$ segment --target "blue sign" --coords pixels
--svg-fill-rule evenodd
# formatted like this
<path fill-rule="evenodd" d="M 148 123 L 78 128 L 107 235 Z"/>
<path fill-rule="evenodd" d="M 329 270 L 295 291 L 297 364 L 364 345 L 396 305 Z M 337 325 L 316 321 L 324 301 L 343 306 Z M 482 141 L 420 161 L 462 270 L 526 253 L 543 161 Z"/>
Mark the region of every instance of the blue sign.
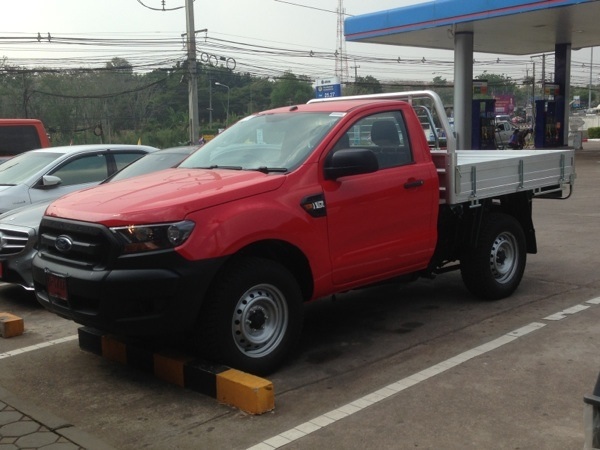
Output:
<path fill-rule="evenodd" d="M 330 85 L 320 85 L 315 88 L 316 94 L 316 98 L 320 98 L 341 97 L 341 84 L 332 84 Z"/>

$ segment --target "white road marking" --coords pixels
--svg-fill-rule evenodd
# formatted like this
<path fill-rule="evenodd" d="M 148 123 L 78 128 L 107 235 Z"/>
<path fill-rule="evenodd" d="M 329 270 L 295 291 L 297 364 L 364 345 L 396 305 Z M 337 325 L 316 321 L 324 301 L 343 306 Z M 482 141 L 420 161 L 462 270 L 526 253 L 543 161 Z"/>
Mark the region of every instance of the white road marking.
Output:
<path fill-rule="evenodd" d="M 564 319 L 567 315 L 571 315 L 584 310 L 590 307 L 590 305 L 576 305 L 570 308 L 569 308 L 562 311 L 546 317 L 545 316 L 544 320 L 560 320 Z"/>
<path fill-rule="evenodd" d="M 48 347 L 66 342 L 72 341 L 78 339 L 78 335 L 74 335 L 46 342 L 6 352 L 0 353 L 0 359 L 5 359 L 14 356 L 33 351 Z"/>
<path fill-rule="evenodd" d="M 442 373 L 469 360 L 496 349 L 526 335 L 546 326 L 547 324 L 539 322 L 533 322 L 525 326 L 512 331 L 496 339 L 464 352 L 421 371 L 417 372 L 347 404 L 341 407 L 328 412 L 270 438 L 247 449 L 248 450 L 273 450 L 295 441 L 351 415 L 359 412 L 385 399 L 434 376 Z M 577 305 L 546 317 L 542 320 L 555 321 L 560 320 L 568 316 L 587 309 L 592 305 L 600 305 L 600 297 L 589 300 L 584 304 Z"/>

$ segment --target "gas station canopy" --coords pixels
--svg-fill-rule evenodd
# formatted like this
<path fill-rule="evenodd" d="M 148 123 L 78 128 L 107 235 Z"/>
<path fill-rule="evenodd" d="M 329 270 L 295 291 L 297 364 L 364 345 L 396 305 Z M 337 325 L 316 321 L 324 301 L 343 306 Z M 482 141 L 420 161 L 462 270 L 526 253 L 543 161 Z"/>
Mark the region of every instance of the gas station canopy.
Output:
<path fill-rule="evenodd" d="M 493 0 L 475 1 L 453 0 L 437 0 L 416 5 L 351 17 L 345 20 L 345 36 L 347 41 L 374 43 L 450 50 L 454 49 L 454 32 L 472 32 L 474 36 L 474 52 L 520 55 L 554 51 L 557 44 L 570 44 L 573 50 L 600 45 L 600 0 Z"/>
<path fill-rule="evenodd" d="M 556 107 L 552 106 L 552 117 L 536 126 L 536 138 L 545 136 L 547 123 L 551 123 L 553 145 L 567 145 L 567 134 L 569 120 L 568 99 L 570 95 L 570 67 L 572 50 L 599 45 L 600 41 L 600 0 L 483 0 L 475 1 L 453 0 L 434 0 L 429 2 L 347 18 L 344 23 L 344 32 L 347 41 L 454 50 L 454 105 L 455 132 L 458 145 L 464 149 L 472 148 L 472 105 L 473 99 L 472 88 L 474 52 L 516 55 L 524 55 L 554 51 L 555 56 L 554 83 L 559 87 L 554 100 Z M 544 116 L 549 107 L 544 106 Z"/>

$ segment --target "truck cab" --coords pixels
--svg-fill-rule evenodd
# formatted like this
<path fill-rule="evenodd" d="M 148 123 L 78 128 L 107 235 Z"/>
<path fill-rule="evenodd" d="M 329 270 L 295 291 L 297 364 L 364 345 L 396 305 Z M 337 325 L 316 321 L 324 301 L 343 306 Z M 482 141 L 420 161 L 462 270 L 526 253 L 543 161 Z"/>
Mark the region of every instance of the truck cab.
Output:
<path fill-rule="evenodd" d="M 0 163 L 12 157 L 25 151 L 41 148 L 45 148 L 50 146 L 50 142 L 44 126 L 40 120 L 34 119 L 0 119 Z"/>

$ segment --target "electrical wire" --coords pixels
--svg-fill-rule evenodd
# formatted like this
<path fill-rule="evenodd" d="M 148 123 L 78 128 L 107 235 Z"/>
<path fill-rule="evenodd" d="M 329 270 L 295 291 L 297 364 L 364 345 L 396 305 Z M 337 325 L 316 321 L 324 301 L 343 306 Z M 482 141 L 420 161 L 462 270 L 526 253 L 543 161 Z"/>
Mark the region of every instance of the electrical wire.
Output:
<path fill-rule="evenodd" d="M 185 44 L 180 35 L 148 37 L 136 32 L 124 38 L 123 33 L 117 36 L 66 34 L 44 36 L 24 33 L 14 33 L 0 36 L 0 54 L 17 52 L 21 55 L 32 54 L 32 57 L 6 58 L 0 61 L 0 73 L 11 67 L 18 67 L 24 70 L 47 68 L 55 70 L 101 69 L 113 58 L 125 59 L 135 71 L 143 72 L 164 69 L 172 65 L 179 66 L 186 61 Z M 308 48 L 295 44 L 277 45 L 269 41 L 236 40 L 234 36 L 216 34 L 197 40 L 198 58 L 204 54 L 215 56 L 209 60 L 222 67 L 222 61 L 234 60 L 236 71 L 262 77 L 279 77 L 288 72 L 306 76 L 313 80 L 331 76 L 337 57 L 335 50 L 320 48 Z M 430 79 L 436 73 L 452 78 L 454 63 L 450 53 L 448 58 L 406 58 L 402 56 L 390 56 L 371 51 L 356 51 L 352 48 L 345 55 L 346 62 L 360 66 L 362 76 L 369 75 L 384 82 L 395 82 L 401 79 L 416 81 Z M 475 76 L 484 73 L 500 73 L 518 83 L 526 81 L 533 62 L 537 62 L 536 77 L 539 81 L 542 77 L 538 57 L 494 57 L 486 55 L 476 55 L 474 65 Z M 589 85 L 590 63 L 572 60 L 572 84 Z M 546 67 L 553 67 L 553 54 L 546 56 Z M 598 70 L 599 64 L 592 64 L 592 70 Z M 41 49 L 44 57 L 38 56 Z M 355 48 L 365 48 L 364 44 Z"/>

